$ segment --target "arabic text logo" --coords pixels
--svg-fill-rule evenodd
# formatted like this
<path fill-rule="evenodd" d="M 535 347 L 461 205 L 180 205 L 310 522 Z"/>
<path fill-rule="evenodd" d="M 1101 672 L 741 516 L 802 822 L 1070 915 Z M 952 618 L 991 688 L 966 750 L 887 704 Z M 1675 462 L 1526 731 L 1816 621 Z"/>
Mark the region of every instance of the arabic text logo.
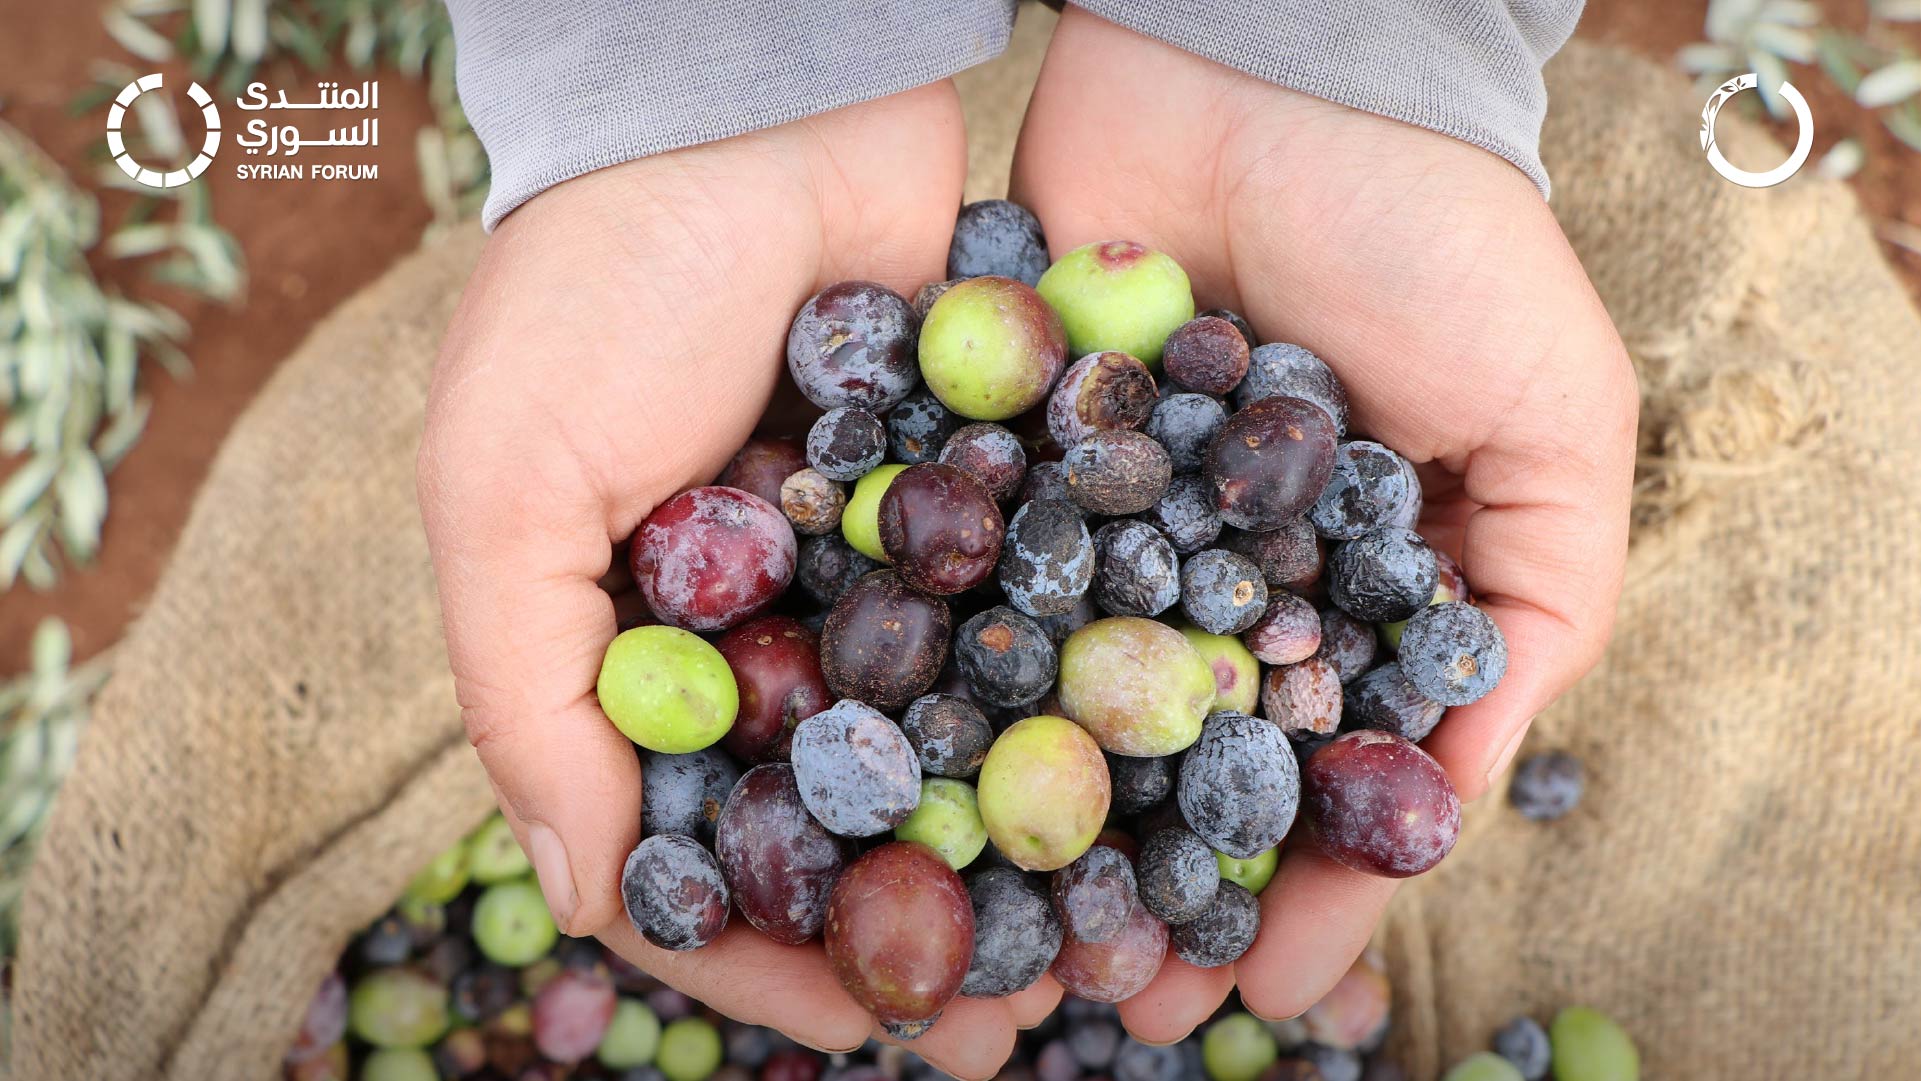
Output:
<path fill-rule="evenodd" d="M 1751 172 L 1737 168 L 1726 159 L 1714 137 L 1715 119 L 1723 104 L 1741 91 L 1758 87 L 1758 75 L 1747 72 L 1722 84 L 1709 99 L 1702 112 L 1701 143 L 1710 164 L 1721 176 L 1735 184 L 1751 188 L 1765 188 L 1779 184 L 1795 174 L 1810 156 L 1813 139 L 1813 120 L 1806 99 L 1790 82 L 1782 81 L 1780 95 L 1789 105 L 1797 118 L 1798 132 L 1796 146 L 1787 160 L 1775 168 L 1763 173 Z"/>
<path fill-rule="evenodd" d="M 188 97 L 201 108 L 206 128 L 206 136 L 199 154 L 183 168 L 162 172 L 142 166 L 127 150 L 122 134 L 122 128 L 128 106 L 142 94 L 163 87 L 163 76 L 160 72 L 141 77 L 124 87 L 115 98 L 107 119 L 107 137 L 109 149 L 115 161 L 126 175 L 141 185 L 158 188 L 179 187 L 200 176 L 210 165 L 219 147 L 221 135 L 219 112 L 211 97 L 197 82 L 189 85 Z"/>
<path fill-rule="evenodd" d="M 251 118 L 236 140 L 248 155 L 284 155 L 291 158 L 307 147 L 355 147 L 379 145 L 379 122 L 376 116 L 368 116 L 352 127 L 330 128 L 325 139 L 303 132 L 293 123 L 271 124 L 264 118 Z M 310 102 L 289 101 L 284 89 L 273 100 L 266 96 L 266 84 L 259 82 L 248 83 L 245 95 L 235 101 L 242 111 L 293 110 L 345 110 L 370 113 L 378 109 L 378 82 L 364 80 L 359 88 L 343 88 L 336 82 L 319 82 L 317 100 Z"/>

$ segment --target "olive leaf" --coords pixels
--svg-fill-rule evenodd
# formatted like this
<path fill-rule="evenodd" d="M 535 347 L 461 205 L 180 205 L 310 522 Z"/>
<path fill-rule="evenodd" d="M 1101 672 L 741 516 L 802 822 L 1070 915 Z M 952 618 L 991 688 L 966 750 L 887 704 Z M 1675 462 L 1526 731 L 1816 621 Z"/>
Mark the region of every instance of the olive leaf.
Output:
<path fill-rule="evenodd" d="M 1882 239 L 1895 246 L 1917 255 L 1921 255 L 1921 226 L 1916 226 L 1902 221 L 1890 219 L 1879 223 L 1877 230 Z"/>
<path fill-rule="evenodd" d="M 0 453 L 23 456 L 0 480 L 0 592 L 21 580 L 42 588 L 58 579 L 59 555 L 82 564 L 96 553 L 109 503 L 105 473 L 126 454 L 145 425 L 146 405 L 136 395 L 142 358 L 184 373 L 186 360 L 176 344 L 186 335 L 186 321 L 167 307 L 114 295 L 95 278 L 87 257 L 97 248 L 106 258 L 189 257 L 201 271 L 203 293 L 220 297 L 235 294 L 245 277 L 229 239 L 209 225 L 141 220 L 100 241 L 98 203 L 16 130 L 0 122 L 0 246 L 0 401 L 6 404 L 6 423 L 0 427 Z M 162 138 L 179 129 L 162 117 L 150 126 Z"/>
<path fill-rule="evenodd" d="M 0 683 L 0 957 L 10 955 L 17 935 L 18 905 L 32 852 L 45 828 L 47 810 L 62 780 L 71 769 L 81 732 L 87 721 L 90 701 L 109 673 L 110 657 L 103 655 L 74 666 L 72 638 L 64 622 L 47 618 L 36 629 L 31 645 L 31 668 L 26 672 Z M 8 545 L 5 534 L 0 534 L 0 561 L 5 559 Z"/>
<path fill-rule="evenodd" d="M 1679 49 L 1674 61 L 1682 71 L 1698 76 L 1703 94 L 1736 74 L 1755 72 L 1760 101 L 1776 119 L 1785 116 L 1785 103 L 1778 88 L 1791 77 L 1790 65 L 1814 65 L 1862 107 L 1881 110 L 1881 123 L 1907 148 L 1921 152 L 1921 60 L 1891 42 L 1885 28 L 1873 24 L 1862 34 L 1824 24 L 1822 6 L 1803 0 L 1710 0 L 1705 22 L 1706 40 Z M 1864 152 L 1858 143 L 1847 149 L 1836 148 L 1820 166 L 1823 176 L 1851 177 L 1863 164 Z M 1921 0 L 1870 0 L 1872 18 L 1892 22 L 1921 19 Z"/>
<path fill-rule="evenodd" d="M 1921 154 L 1921 102 L 1911 100 L 1898 108 L 1883 114 L 1883 126 L 1907 147 Z"/>
<path fill-rule="evenodd" d="M 1904 59 L 1885 65 L 1863 76 L 1854 92 L 1857 103 L 1868 108 L 1879 108 L 1903 102 L 1921 92 L 1921 59 Z"/>
<path fill-rule="evenodd" d="M 247 65 L 254 65 L 266 57 L 270 43 L 268 11 L 270 0 L 234 0 L 232 31 L 232 51 L 236 60 Z M 204 50 L 210 54 L 216 50 Z"/>
<path fill-rule="evenodd" d="M 233 14 L 231 0 L 193 0 L 193 26 L 197 36 L 198 47 L 203 53 L 216 55 L 225 50 Z"/>
<path fill-rule="evenodd" d="M 109 7 L 103 16 L 106 29 L 116 42 L 135 56 L 150 62 L 159 63 L 172 58 L 174 50 L 171 41 L 146 22 L 122 8 Z"/>

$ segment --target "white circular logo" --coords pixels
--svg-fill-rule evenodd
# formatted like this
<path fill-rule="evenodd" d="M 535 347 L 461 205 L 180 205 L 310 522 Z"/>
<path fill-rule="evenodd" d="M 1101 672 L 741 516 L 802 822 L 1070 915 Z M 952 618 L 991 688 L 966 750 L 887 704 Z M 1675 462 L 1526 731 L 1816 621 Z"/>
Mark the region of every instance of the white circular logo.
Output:
<path fill-rule="evenodd" d="M 179 187 L 198 177 L 207 169 L 218 149 L 221 135 L 218 109 L 211 97 L 197 82 L 190 84 L 187 95 L 201 108 L 206 128 L 206 136 L 199 154 L 183 168 L 162 172 L 142 166 L 128 151 L 121 132 L 128 106 L 143 93 L 160 88 L 163 84 L 163 74 L 153 73 L 142 77 L 124 87 L 115 98 L 107 119 L 107 137 L 109 149 L 116 163 L 126 175 L 141 185 L 157 188 Z"/>
<path fill-rule="evenodd" d="M 1751 188 L 1765 188 L 1779 184 L 1795 174 L 1810 155 L 1813 139 L 1813 121 L 1806 99 L 1792 84 L 1784 80 L 1780 87 L 1780 94 L 1794 112 L 1798 125 L 1797 143 L 1789 158 L 1779 166 L 1762 174 L 1736 168 L 1725 158 L 1714 138 L 1715 119 L 1723 104 L 1741 91 L 1758 87 L 1758 75 L 1747 72 L 1722 84 L 1709 99 L 1702 112 L 1701 143 L 1710 164 L 1722 177 L 1738 185 Z"/>

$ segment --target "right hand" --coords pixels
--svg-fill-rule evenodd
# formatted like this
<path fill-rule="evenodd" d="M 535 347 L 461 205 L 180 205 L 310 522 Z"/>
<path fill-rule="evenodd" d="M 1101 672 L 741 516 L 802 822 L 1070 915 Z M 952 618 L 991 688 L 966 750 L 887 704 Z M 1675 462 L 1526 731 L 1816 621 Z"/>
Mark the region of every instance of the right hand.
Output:
<path fill-rule="evenodd" d="M 1511 661 L 1499 689 L 1474 705 L 1452 709 L 1422 745 L 1445 768 L 1464 802 L 1487 794 L 1514 754 L 1531 720 L 1600 659 L 1624 575 L 1638 399 L 1632 366 L 1605 309 L 1545 203 L 1522 172 L 1490 153 L 1438 133 L 1287 90 L 1069 7 L 1057 27 L 1025 120 L 1013 172 L 1015 197 L 1038 213 L 1056 256 L 1090 241 L 1129 238 L 1168 252 L 1187 270 L 1202 306 L 1223 305 L 1243 313 L 1265 340 L 1298 342 L 1321 354 L 1347 386 L 1356 426 L 1418 463 L 1426 490 L 1421 532 L 1462 563 L 1478 604 L 1505 634 Z M 1262 898 L 1260 937 L 1233 968 L 1199 969 L 1171 957 L 1150 987 L 1120 1007 L 1129 1032 L 1148 1041 L 1178 1040 L 1204 1021 L 1237 984 L 1244 1007 L 1264 1017 L 1295 1017 L 1331 989 L 1368 941 L 1398 883 L 1337 865 L 1297 830 Z"/>
<path fill-rule="evenodd" d="M 649 946 L 632 928 L 620 904 L 619 873 L 638 836 L 642 778 L 634 746 L 602 715 L 593 692 L 603 651 L 616 632 L 615 600 L 603 586 L 616 547 L 659 502 L 685 488 L 710 482 L 754 428 L 781 373 L 786 330 L 795 310 L 824 285 L 848 278 L 874 279 L 907 294 L 941 277 L 966 163 L 961 115 L 952 85 L 944 82 L 740 137 L 602 169 L 555 186 L 509 215 L 492 235 L 451 326 L 435 373 L 418 465 L 419 496 L 441 597 L 448 648 L 467 730 L 563 931 L 596 936 L 649 973 L 735 1018 L 776 1028 L 817 1049 L 850 1051 L 879 1030 L 832 976 L 820 944 L 776 945 L 737 918 L 715 943 L 677 954 Z M 1050 979 L 1005 1000 L 956 1000 L 914 1050 L 961 1077 L 991 1077 L 1011 1051 L 1016 1027 L 1038 1023 L 1057 1003 L 1060 987 Z"/>

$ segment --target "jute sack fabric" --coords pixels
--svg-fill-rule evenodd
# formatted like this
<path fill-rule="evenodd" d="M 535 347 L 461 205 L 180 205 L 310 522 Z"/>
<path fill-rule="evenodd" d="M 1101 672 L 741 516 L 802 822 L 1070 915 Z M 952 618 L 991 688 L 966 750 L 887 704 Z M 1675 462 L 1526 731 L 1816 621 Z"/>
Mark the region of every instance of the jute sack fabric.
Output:
<path fill-rule="evenodd" d="M 1803 174 L 1766 192 L 1735 187 L 1709 170 L 1697 139 L 1700 102 L 1672 73 L 1618 52 L 1576 47 L 1552 64 L 1544 156 L 1555 182 L 1553 206 L 1630 348 L 1642 386 L 1639 467 L 1627 583 L 1612 644 L 1599 668 L 1539 719 L 1523 753 L 1565 747 L 1587 763 L 1588 795 L 1568 819 L 1530 824 L 1497 799 L 1472 807 L 1456 855 L 1401 893 L 1386 933 L 1410 1075 L 1430 1078 L 1520 1011 L 1545 1018 L 1561 1005 L 1587 1002 L 1614 1014 L 1642 1043 L 1648 1078 L 1668 1079 L 1880 1078 L 1921 1076 L 1921 580 L 1921 324 L 1847 188 Z M 1770 168 L 1786 151 L 1724 111 L 1717 134 L 1735 161 Z"/>
<path fill-rule="evenodd" d="M 378 284 L 328 316 L 268 384 L 223 445 L 152 602 L 125 638 L 29 879 L 16 977 L 14 1073 L 22 1081 L 271 1078 L 312 992 L 354 927 L 391 904 L 415 869 L 480 821 L 492 800 L 484 775 L 461 735 L 412 479 L 430 363 L 481 241 L 476 228 L 403 262 Z"/>
<path fill-rule="evenodd" d="M 1574 47 L 1551 70 L 1557 107 L 1545 140 L 1560 214 L 1635 353 L 1643 377 L 1645 466 L 1621 630 L 1602 669 L 1540 722 L 1534 745 L 1570 746 L 1587 760 L 1593 783 L 1580 812 L 1555 826 L 1530 825 L 1488 800 L 1448 865 L 1403 892 L 1382 937 L 1396 977 L 1401 1049 L 1418 1079 L 1477 1046 L 1509 1014 L 1580 1000 L 1614 1012 L 1642 1039 L 1650 1078 L 1899 1077 L 1921 1054 L 1913 1012 L 1921 970 L 1918 644 L 1921 426 L 1914 416 L 1921 330 L 1845 189 L 1804 177 L 1774 192 L 1740 190 L 1710 174 L 1695 148 L 1694 103 L 1673 78 L 1619 53 Z M 460 734 L 413 495 L 412 464 L 430 361 L 480 241 L 471 231 L 412 257 L 321 325 L 265 390 L 222 449 L 163 582 L 125 643 L 30 883 L 15 992 L 14 1076 L 35 1081 L 271 1079 L 311 991 L 353 931 L 383 911 L 413 872 L 491 807 L 487 785 Z M 1045 23 L 1026 17 L 1014 61 L 964 79 L 975 136 L 1009 147 Z M 1005 161 L 975 172 L 977 194 L 1004 183 Z M 1736 151 L 1759 136 L 1730 118 L 1721 133 Z"/>

